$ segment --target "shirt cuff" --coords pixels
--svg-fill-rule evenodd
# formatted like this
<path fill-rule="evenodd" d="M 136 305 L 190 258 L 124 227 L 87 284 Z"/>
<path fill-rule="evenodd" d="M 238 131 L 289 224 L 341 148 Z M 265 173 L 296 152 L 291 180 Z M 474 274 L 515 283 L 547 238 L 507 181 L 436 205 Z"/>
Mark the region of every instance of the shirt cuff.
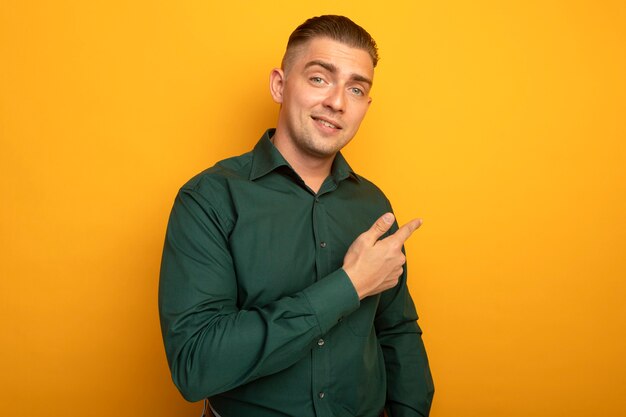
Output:
<path fill-rule="evenodd" d="M 340 268 L 304 290 L 303 292 L 314 312 L 320 328 L 321 334 L 325 334 L 341 320 L 345 316 L 358 309 L 360 302 L 358 295 L 353 285 L 345 271 Z"/>

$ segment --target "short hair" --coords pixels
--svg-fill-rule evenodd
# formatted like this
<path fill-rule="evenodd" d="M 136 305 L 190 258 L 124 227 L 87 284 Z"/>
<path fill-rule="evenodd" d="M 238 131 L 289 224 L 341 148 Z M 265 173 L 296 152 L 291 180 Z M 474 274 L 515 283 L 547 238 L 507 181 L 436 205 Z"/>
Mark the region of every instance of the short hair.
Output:
<path fill-rule="evenodd" d="M 315 38 L 325 37 L 345 44 L 351 47 L 362 49 L 369 53 L 375 68 L 379 59 L 377 46 L 375 41 L 369 33 L 364 29 L 345 16 L 333 15 L 324 15 L 310 18 L 295 29 L 289 38 L 284 56 L 282 62 L 283 70 L 296 48 Z"/>

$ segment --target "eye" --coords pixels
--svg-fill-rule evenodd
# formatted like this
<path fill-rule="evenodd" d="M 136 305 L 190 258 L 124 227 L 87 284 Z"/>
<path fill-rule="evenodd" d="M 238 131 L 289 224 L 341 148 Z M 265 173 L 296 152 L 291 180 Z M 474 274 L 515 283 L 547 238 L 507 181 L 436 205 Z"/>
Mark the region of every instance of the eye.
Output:
<path fill-rule="evenodd" d="M 353 94 L 359 96 L 363 96 L 364 94 L 363 90 L 360 90 L 362 89 L 355 87 L 353 87 L 349 89 Z"/>
<path fill-rule="evenodd" d="M 320 77 L 311 77 L 310 80 L 312 83 L 317 84 L 321 84 L 325 81 Z"/>

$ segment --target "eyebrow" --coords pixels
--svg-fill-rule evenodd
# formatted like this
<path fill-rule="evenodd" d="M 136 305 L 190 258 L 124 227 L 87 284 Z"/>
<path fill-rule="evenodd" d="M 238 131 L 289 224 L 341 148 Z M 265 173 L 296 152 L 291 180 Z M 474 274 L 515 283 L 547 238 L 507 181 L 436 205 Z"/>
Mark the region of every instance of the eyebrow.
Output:
<path fill-rule="evenodd" d="M 319 60 L 313 60 L 305 63 L 304 70 L 314 66 L 319 66 L 325 69 L 331 73 L 334 74 L 338 72 L 337 68 L 334 64 L 327 62 Z M 353 81 L 363 82 L 367 84 L 371 87 L 373 83 L 372 80 L 360 74 L 352 73 L 350 77 Z"/>

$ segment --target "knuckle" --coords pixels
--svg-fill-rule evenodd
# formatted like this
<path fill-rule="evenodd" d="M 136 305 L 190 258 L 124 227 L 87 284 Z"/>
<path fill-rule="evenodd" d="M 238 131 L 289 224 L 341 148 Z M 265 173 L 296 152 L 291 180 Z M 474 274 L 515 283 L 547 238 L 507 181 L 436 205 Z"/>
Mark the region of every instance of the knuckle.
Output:
<path fill-rule="evenodd" d="M 395 250 L 401 250 L 402 247 L 404 243 L 404 240 L 398 239 L 394 239 L 393 244 L 394 251 Z"/>

